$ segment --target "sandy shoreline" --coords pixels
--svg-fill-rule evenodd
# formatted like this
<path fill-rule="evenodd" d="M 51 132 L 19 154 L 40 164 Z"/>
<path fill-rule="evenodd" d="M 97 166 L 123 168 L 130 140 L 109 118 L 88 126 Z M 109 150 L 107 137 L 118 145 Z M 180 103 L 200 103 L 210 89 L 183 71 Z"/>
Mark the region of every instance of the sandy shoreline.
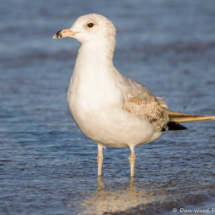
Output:
<path fill-rule="evenodd" d="M 153 202 L 149 204 L 141 204 L 134 208 L 131 208 L 125 211 L 116 212 L 112 213 L 106 212 L 103 214 L 118 215 L 124 215 L 122 214 L 131 215 L 136 215 L 140 214 L 149 215 L 157 214 L 166 215 L 187 215 L 196 214 L 207 215 L 211 215 L 215 214 L 215 197 L 213 196 L 208 197 L 208 195 L 206 194 L 199 194 L 197 195 L 189 194 L 184 196 L 179 199 L 175 199 L 170 200 L 162 201 Z"/>

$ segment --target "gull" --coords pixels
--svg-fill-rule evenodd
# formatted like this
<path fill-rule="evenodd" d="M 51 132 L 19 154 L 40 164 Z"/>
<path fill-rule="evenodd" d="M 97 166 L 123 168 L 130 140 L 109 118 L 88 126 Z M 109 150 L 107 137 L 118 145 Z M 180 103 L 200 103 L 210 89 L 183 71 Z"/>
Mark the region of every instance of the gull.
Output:
<path fill-rule="evenodd" d="M 214 120 L 215 116 L 198 116 L 179 113 L 168 110 L 167 104 L 160 98 L 155 96 L 148 88 L 136 81 L 121 74 L 113 65 L 113 57 L 116 39 L 115 40 L 116 30 L 112 22 L 102 15 L 96 14 L 88 14 L 78 18 L 70 28 L 59 31 L 54 35 L 53 39 L 58 38 L 71 37 L 76 39 L 81 43 L 73 73 L 70 82 L 68 90 L 67 99 L 68 108 L 71 115 L 80 130 L 90 139 L 97 143 L 98 147 L 98 155 L 97 159 L 98 167 L 98 176 L 102 176 L 103 148 L 107 146 L 120 148 L 129 147 L 131 152 L 129 159 L 130 165 L 130 175 L 134 178 L 134 172 L 135 156 L 134 147 L 142 145 L 154 141 L 161 137 L 163 132 L 169 130 L 184 130 L 188 128 L 178 123 L 186 122 L 210 120 Z"/>

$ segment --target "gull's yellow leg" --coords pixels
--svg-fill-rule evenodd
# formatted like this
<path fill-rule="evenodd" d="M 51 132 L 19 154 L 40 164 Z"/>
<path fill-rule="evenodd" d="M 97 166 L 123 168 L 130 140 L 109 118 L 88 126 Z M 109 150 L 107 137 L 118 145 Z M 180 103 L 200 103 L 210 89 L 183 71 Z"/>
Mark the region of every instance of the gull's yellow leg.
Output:
<path fill-rule="evenodd" d="M 130 157 L 128 158 L 130 163 L 130 169 L 131 177 L 134 177 L 134 168 L 136 156 L 135 157 L 134 147 L 130 147 L 131 153 Z"/>
<path fill-rule="evenodd" d="M 98 176 L 101 176 L 102 174 L 102 168 L 103 158 L 103 154 L 102 149 L 103 151 L 103 146 L 99 144 L 98 145 L 98 155 L 97 159 L 98 167 Z"/>

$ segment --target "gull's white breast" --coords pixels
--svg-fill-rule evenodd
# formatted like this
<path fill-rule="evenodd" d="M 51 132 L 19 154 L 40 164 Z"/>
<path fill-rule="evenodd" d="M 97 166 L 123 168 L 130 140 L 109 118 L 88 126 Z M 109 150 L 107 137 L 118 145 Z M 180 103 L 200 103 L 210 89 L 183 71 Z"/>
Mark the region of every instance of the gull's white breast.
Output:
<path fill-rule="evenodd" d="M 123 91 L 117 83 L 117 77 L 114 71 L 115 67 L 109 68 L 110 71 L 106 70 L 107 67 L 99 66 L 99 63 L 95 66 L 88 64 L 80 64 L 80 59 L 82 63 L 84 61 L 78 57 L 76 63 L 73 75 L 70 82 L 67 101 L 69 110 L 74 120 L 82 132 L 89 138 L 98 143 L 109 146 L 116 147 L 125 147 L 147 143 L 153 138 L 154 128 L 148 120 L 142 119 L 132 115 L 123 109 L 124 97 Z"/>

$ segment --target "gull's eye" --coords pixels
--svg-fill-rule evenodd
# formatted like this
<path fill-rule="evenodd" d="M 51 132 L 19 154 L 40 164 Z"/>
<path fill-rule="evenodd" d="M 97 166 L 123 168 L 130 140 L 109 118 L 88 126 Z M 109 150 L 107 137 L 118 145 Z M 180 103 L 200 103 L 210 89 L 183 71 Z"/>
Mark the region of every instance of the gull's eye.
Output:
<path fill-rule="evenodd" d="M 86 25 L 90 28 L 91 28 L 95 25 L 92 23 L 90 23 Z"/>

